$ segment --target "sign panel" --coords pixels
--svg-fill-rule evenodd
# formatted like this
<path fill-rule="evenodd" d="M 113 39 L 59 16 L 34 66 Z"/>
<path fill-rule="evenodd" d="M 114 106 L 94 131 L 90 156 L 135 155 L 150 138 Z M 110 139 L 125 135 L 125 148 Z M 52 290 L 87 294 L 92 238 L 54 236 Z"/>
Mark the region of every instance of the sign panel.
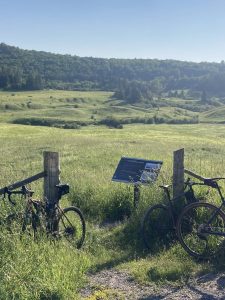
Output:
<path fill-rule="evenodd" d="M 159 173 L 161 167 L 163 162 L 161 161 L 148 160 L 135 158 L 122 157 L 113 176 L 112 181 L 137 184 L 149 184 L 155 182 Z"/>

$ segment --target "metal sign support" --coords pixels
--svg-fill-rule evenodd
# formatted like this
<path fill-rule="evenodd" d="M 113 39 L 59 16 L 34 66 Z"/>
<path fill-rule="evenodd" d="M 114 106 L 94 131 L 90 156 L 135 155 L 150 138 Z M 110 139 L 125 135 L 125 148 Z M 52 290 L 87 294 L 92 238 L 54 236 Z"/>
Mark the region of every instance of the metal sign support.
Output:
<path fill-rule="evenodd" d="M 134 187 L 134 205 L 135 209 L 137 208 L 140 198 L 140 186 L 139 184 L 135 184 Z"/>

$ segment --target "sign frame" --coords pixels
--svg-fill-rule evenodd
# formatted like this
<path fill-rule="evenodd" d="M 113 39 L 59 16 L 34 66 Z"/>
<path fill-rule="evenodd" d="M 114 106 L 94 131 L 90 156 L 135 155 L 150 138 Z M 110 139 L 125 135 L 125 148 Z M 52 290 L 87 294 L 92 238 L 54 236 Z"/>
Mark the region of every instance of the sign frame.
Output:
<path fill-rule="evenodd" d="M 119 162 L 112 178 L 112 181 L 116 182 L 120 182 L 128 184 L 139 185 L 148 185 L 154 183 L 157 179 L 159 173 L 163 163 L 163 161 L 157 160 L 151 160 L 122 156 Z M 152 169 L 157 169 L 157 172 L 154 176 L 154 172 L 151 172 Z M 159 168 L 154 168 L 154 165 L 158 167 Z M 141 181 L 142 176 L 143 178 Z M 146 179 L 144 179 L 145 176 Z"/>

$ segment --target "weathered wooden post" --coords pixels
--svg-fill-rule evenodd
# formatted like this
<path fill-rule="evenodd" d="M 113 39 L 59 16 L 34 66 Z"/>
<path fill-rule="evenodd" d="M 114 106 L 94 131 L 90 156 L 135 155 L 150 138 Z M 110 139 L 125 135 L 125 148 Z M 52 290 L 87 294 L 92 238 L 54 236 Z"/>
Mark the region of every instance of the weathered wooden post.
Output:
<path fill-rule="evenodd" d="M 44 152 L 44 170 L 45 174 L 44 181 L 44 197 L 46 197 L 47 198 L 49 203 L 54 203 L 57 199 L 58 195 L 58 191 L 56 187 L 57 183 L 58 185 L 60 181 L 60 170 L 59 157 L 59 153 L 57 152 Z"/>
<path fill-rule="evenodd" d="M 184 150 L 183 148 L 175 151 L 174 150 L 173 157 L 173 197 L 179 196 L 182 192 L 183 194 L 184 182 Z"/>

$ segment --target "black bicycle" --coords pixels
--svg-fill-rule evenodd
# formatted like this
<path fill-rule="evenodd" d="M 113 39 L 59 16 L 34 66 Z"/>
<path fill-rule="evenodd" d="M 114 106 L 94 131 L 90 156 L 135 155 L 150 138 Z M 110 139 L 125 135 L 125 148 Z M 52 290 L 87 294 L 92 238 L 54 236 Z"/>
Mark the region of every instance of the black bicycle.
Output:
<path fill-rule="evenodd" d="M 164 190 L 166 198 L 166 204 L 157 204 L 149 207 L 146 212 L 142 220 L 141 230 L 144 242 L 147 248 L 152 250 L 156 247 L 164 247 L 168 245 L 176 239 L 176 224 L 178 216 L 181 210 L 188 203 L 192 203 L 197 201 L 194 192 L 193 187 L 192 189 L 193 184 L 190 180 L 190 178 L 188 178 L 184 186 L 184 192 L 177 197 L 171 198 L 170 193 L 170 185 L 164 185 L 158 186 Z"/>
<path fill-rule="evenodd" d="M 225 213 L 222 211 L 225 206 L 225 200 L 220 187 L 217 181 L 224 179 L 223 177 L 218 177 L 216 178 L 210 178 L 204 179 L 204 183 L 193 183 L 196 185 L 203 185 L 207 186 L 216 190 L 221 200 L 221 203 L 219 207 L 213 204 L 205 202 L 201 202 L 193 203 L 185 207 L 178 219 L 177 226 L 177 234 L 180 242 L 184 249 L 191 255 L 197 258 L 204 259 L 209 259 L 214 257 L 219 251 L 223 249 L 224 245 L 225 237 Z"/>
<path fill-rule="evenodd" d="M 4 223 L 12 233 L 19 225 L 21 233 L 26 232 L 33 234 L 34 238 L 41 234 L 46 233 L 57 239 L 65 238 L 69 243 L 77 248 L 81 248 L 85 238 L 86 229 L 85 220 L 81 211 L 77 207 L 73 206 L 61 208 L 59 204 L 59 201 L 63 195 L 69 193 L 69 185 L 65 184 L 60 184 L 55 187 L 58 189 L 58 197 L 54 203 L 49 203 L 47 199 L 43 200 L 45 201 L 33 199 L 33 193 L 35 193 L 24 186 L 19 190 L 11 191 L 6 186 L 4 193 L 4 198 L 7 198 L 12 205 L 16 204 L 13 198 L 16 195 L 20 195 L 26 199 L 25 207 L 22 212 L 16 212 L 8 215 Z"/>

